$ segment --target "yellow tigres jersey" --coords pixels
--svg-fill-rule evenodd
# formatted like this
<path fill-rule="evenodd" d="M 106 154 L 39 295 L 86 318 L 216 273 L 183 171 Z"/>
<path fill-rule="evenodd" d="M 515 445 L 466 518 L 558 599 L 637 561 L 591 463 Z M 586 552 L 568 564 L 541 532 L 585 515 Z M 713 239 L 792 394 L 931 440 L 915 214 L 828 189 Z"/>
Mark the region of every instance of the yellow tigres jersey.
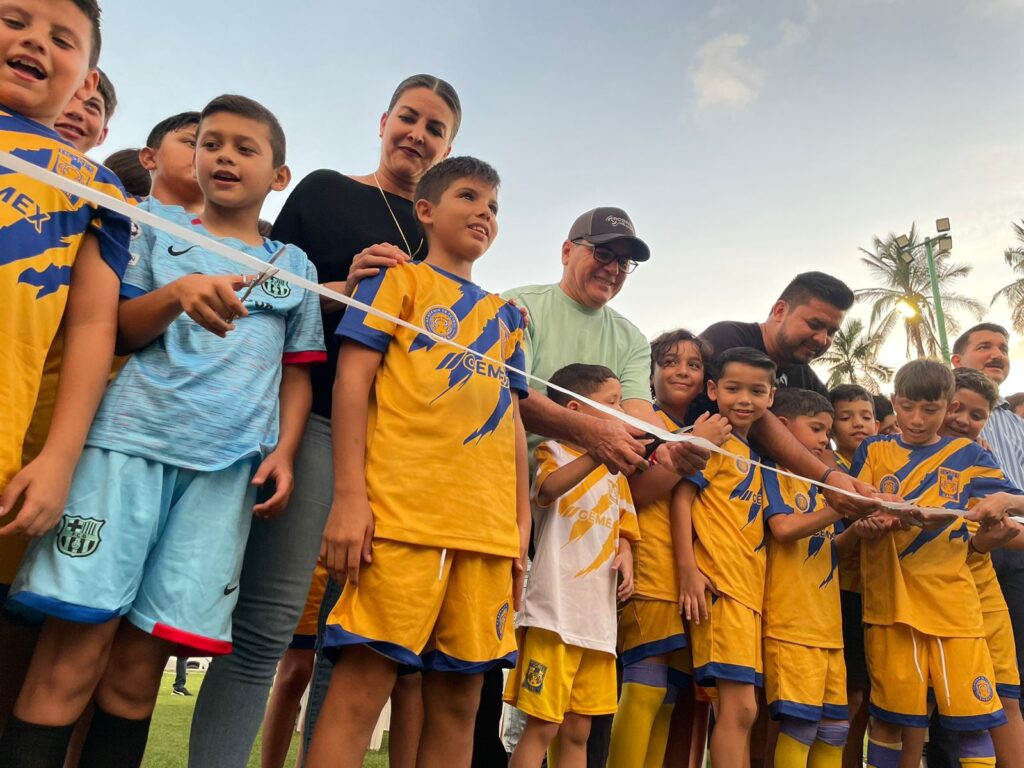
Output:
<path fill-rule="evenodd" d="M 834 541 L 834 526 L 830 525 L 821 531 L 793 542 L 779 542 L 768 531 L 767 566 L 763 621 L 763 636 L 818 648 L 843 648 L 838 575 L 838 557 Z M 808 514 L 823 508 L 827 503 L 817 487 L 790 477 L 764 471 L 766 529 L 771 516 L 782 514 Z"/>
<path fill-rule="evenodd" d="M 637 511 L 641 539 L 634 547 L 634 580 L 636 596 L 671 601 L 678 601 L 678 586 L 670 517 L 670 504 L 671 492 Z M 667 430 L 675 431 L 679 426 L 666 412 L 657 410 Z"/>
<path fill-rule="evenodd" d="M 0 490 L 22 466 L 22 443 L 34 409 L 44 362 L 64 313 L 72 269 L 86 231 L 96 235 L 103 258 L 120 278 L 129 260 L 130 221 L 125 217 L 91 205 L 50 186 L 0 167 L 0 295 L 4 307 L 0 315 L 0 414 Z M 0 147 L 25 160 L 123 200 L 126 196 L 113 173 L 78 153 L 53 130 L 0 107 Z"/>
<path fill-rule="evenodd" d="M 685 479 L 699 486 L 699 492 L 692 507 L 692 522 L 696 537 L 694 546 L 697 565 L 715 584 L 719 591 L 760 614 L 763 608 L 766 559 L 765 554 L 765 533 L 762 514 L 763 500 L 761 469 L 750 462 L 758 457 L 744 441 L 731 435 L 721 448 L 741 458 L 734 458 L 713 452 L 704 470 Z"/>
<path fill-rule="evenodd" d="M 635 541 L 640 535 L 627 478 L 600 465 L 548 507 L 540 507 L 536 501 L 539 488 L 552 473 L 581 456 L 582 452 L 555 441 L 544 441 L 535 451 L 538 467 L 532 495 L 534 500 L 535 548 L 522 611 L 517 618 L 517 625 L 542 628 L 557 633 L 566 644 L 612 653 L 616 645 L 616 601 L 617 573 L 611 566 L 618 551 L 620 537 Z"/>
<path fill-rule="evenodd" d="M 860 593 L 862 589 L 860 567 L 860 549 L 859 542 L 852 550 L 845 555 L 841 555 L 839 559 L 839 581 L 841 590 Z M 849 474 L 851 465 L 836 452 L 834 456 L 837 464 L 841 470 Z M 846 520 L 840 520 L 835 525 L 835 534 L 839 535 L 849 526 Z"/>
<path fill-rule="evenodd" d="M 967 561 L 969 533 L 967 521 L 957 520 L 935 530 L 914 529 L 894 532 L 876 541 L 861 541 L 861 566 L 863 582 L 864 623 L 877 625 L 906 624 L 926 634 L 942 637 L 984 637 L 979 595 Z M 997 491 L 1020 493 L 1006 479 L 990 454 L 976 443 L 963 438 L 942 437 L 933 445 L 919 447 L 906 445 L 898 435 L 869 437 L 859 448 L 851 472 L 885 493 L 894 493 L 924 506 L 967 509 L 977 500 Z"/>
<path fill-rule="evenodd" d="M 376 524 L 375 536 L 413 544 L 519 557 L 519 539 L 516 521 L 516 463 L 512 397 L 527 395 L 526 377 L 353 307 L 347 310 L 336 333 L 384 353 L 371 395 L 366 452 L 366 485 Z M 411 263 L 388 269 L 360 283 L 354 298 L 489 357 L 523 370 L 522 317 L 519 310 L 478 286 L 426 263 Z"/>
<path fill-rule="evenodd" d="M 995 613 L 1007 611 L 1008 607 L 994 569 L 991 554 L 986 553 L 970 552 L 968 558 L 968 564 L 978 592 L 982 613 Z M 967 521 L 968 530 L 971 535 L 975 534 L 980 527 L 978 523 L 971 521 Z"/>
<path fill-rule="evenodd" d="M 851 466 L 850 462 L 837 451 L 836 450 L 833 454 L 834 459 L 838 467 L 844 471 L 849 473 Z"/>

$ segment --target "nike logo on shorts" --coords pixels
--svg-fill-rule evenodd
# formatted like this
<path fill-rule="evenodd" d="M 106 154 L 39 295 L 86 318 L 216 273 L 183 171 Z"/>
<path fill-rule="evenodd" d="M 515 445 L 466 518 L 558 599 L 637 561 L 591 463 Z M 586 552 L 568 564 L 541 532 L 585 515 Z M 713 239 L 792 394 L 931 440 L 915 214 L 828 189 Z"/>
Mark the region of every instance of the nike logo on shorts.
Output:
<path fill-rule="evenodd" d="M 197 246 L 193 245 L 189 247 L 182 250 L 177 250 L 172 246 L 168 246 L 168 251 L 169 255 L 174 256 L 179 256 L 183 255 Z"/>

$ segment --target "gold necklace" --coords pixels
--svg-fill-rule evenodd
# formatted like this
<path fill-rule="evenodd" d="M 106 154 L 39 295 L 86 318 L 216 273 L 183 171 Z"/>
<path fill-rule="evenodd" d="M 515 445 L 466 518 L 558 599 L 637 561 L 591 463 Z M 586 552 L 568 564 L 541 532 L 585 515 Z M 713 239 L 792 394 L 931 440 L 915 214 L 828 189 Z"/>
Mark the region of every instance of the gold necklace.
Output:
<path fill-rule="evenodd" d="M 385 203 L 394 223 L 400 234 L 406 248 L 406 252 L 410 257 L 414 258 L 422 248 L 423 242 L 422 236 L 415 252 L 412 252 L 410 246 L 403 229 L 398 220 L 377 177 L 376 172 L 373 172 L 373 177 L 377 187 Z"/>

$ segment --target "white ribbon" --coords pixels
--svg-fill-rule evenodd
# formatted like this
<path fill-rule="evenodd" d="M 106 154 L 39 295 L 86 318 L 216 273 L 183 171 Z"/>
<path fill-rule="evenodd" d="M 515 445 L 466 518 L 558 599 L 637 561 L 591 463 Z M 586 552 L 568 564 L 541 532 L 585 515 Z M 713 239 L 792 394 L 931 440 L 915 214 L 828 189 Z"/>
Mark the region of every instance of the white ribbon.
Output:
<path fill-rule="evenodd" d="M 585 397 L 530 373 L 466 347 L 454 341 L 437 335 L 426 329 L 391 315 L 353 298 L 285 270 L 275 270 L 274 277 L 423 335 L 438 343 L 447 345 L 518 374 L 549 389 L 554 389 L 633 427 L 667 442 L 689 442 L 733 459 L 748 462 L 767 470 L 859 500 L 878 502 L 861 494 L 734 454 L 699 436 L 670 432 L 658 426 Z M 36 165 L 0 149 L 0 164 L 31 178 L 155 228 L 216 254 L 257 273 L 267 269 L 267 263 L 256 257 L 226 245 L 220 241 L 170 221 L 115 197 Z M 895 512 L 921 508 L 908 503 L 880 502 L 882 506 Z M 948 515 L 952 511 L 962 516 L 966 511 L 935 508 L 923 511 Z"/>

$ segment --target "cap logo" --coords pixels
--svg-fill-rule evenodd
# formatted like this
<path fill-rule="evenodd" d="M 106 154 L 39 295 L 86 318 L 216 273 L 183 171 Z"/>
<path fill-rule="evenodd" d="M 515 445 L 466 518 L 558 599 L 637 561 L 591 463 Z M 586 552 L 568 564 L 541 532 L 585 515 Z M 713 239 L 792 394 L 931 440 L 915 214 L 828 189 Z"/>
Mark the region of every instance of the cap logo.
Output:
<path fill-rule="evenodd" d="M 613 215 L 609 215 L 604 219 L 613 227 L 622 226 L 629 230 L 630 233 L 635 235 L 635 231 L 630 221 L 622 217 Z"/>

